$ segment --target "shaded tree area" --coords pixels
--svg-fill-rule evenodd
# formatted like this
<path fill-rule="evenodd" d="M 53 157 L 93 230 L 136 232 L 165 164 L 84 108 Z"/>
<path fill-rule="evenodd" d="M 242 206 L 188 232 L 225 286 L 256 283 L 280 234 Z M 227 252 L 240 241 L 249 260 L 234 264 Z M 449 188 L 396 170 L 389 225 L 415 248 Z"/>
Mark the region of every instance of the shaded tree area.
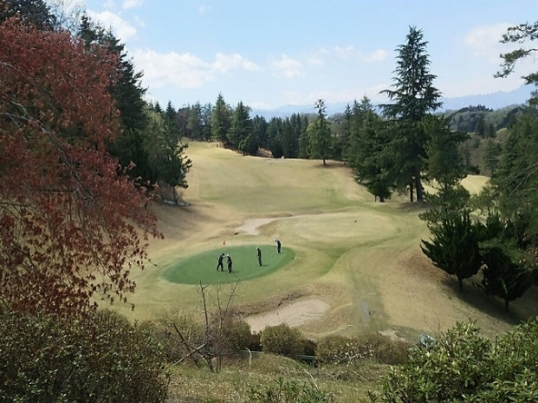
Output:
<path fill-rule="evenodd" d="M 167 190 L 163 196 L 178 203 L 176 187 L 187 188 L 186 175 L 191 166 L 191 161 L 184 155 L 187 145 L 181 143 L 181 136 L 177 118 L 177 113 L 169 101 L 165 111 L 157 103 L 154 107 L 143 100 L 146 90 L 141 86 L 142 72 L 136 72 L 133 62 L 128 57 L 124 47 L 110 32 L 93 23 L 87 16 L 83 14 L 78 34 L 88 51 L 103 49 L 116 58 L 117 82 L 109 86 L 109 91 L 120 113 L 121 130 L 113 142 L 108 145 L 109 152 L 118 159 L 121 166 L 128 169 L 128 173 L 139 185 L 153 190 L 157 184 Z"/>

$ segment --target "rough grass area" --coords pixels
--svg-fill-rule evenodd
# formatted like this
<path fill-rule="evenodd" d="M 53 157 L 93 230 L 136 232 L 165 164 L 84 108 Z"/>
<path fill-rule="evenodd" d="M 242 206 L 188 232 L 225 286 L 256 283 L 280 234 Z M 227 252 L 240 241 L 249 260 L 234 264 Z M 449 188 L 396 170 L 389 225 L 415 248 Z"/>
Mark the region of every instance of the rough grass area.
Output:
<path fill-rule="evenodd" d="M 262 253 L 262 266 L 259 266 L 256 251 L 252 245 L 244 246 L 227 247 L 223 245 L 221 249 L 203 252 L 177 261 L 165 268 L 162 275 L 166 280 L 174 283 L 195 284 L 221 284 L 240 281 L 244 281 L 265 276 L 283 267 L 294 259 L 295 254 L 291 248 L 283 248 L 278 255 L 273 246 L 261 245 L 259 247 Z M 217 258 L 222 253 L 229 255 L 232 259 L 232 272 L 228 271 L 226 257 L 223 261 L 223 267 L 217 271 Z"/>
<path fill-rule="evenodd" d="M 382 380 L 388 370 L 388 366 L 377 364 L 373 362 L 365 362 L 361 365 L 356 367 L 334 366 L 324 366 L 320 368 L 314 368 L 287 358 L 268 354 L 255 355 L 250 359 L 235 360 L 225 362 L 223 370 L 218 373 L 212 373 L 205 369 L 198 369 L 192 364 L 172 368 L 172 382 L 170 392 L 170 403 L 197 402 L 249 402 L 249 391 L 255 387 L 275 385 L 279 378 L 296 382 L 300 385 L 314 383 L 320 390 L 332 394 L 338 403 L 354 403 L 369 402 L 367 390 L 379 391 Z"/>
<path fill-rule="evenodd" d="M 194 165 L 187 178 L 189 186 L 182 195 L 188 206 L 153 205 L 165 240 L 150 240 L 149 252 L 151 260 L 144 271 L 133 270 L 132 277 L 137 283 L 136 293 L 127 297 L 136 309 L 127 304 L 114 307 L 133 320 L 153 319 L 159 312 L 168 310 L 201 309 L 202 303 L 199 280 L 207 284 L 208 307 L 212 309 L 229 294 L 230 284 L 222 283 L 236 274 L 215 272 L 216 258 L 221 250 L 232 255 L 237 276 L 256 270 L 265 276 L 242 278 L 233 300 L 234 308 L 248 317 L 264 318 L 263 314 L 283 320 L 284 307 L 287 319 L 309 338 L 315 340 L 334 334 L 350 337 L 377 331 L 413 342 L 423 333 L 435 335 L 461 322 L 473 319 L 486 335 L 493 337 L 510 329 L 515 324 L 538 313 L 538 296 L 535 287 L 511 305 L 511 314 L 504 313 L 502 302 L 487 296 L 475 284 L 481 280 L 474 277 L 465 282 L 465 291 L 459 294 L 456 280 L 433 266 L 420 250 L 420 241 L 431 236 L 425 224 L 417 216 L 425 207 L 422 203 L 408 203 L 406 195 L 395 195 L 386 203 L 379 203 L 362 187 L 356 184 L 348 168 L 340 162 L 329 161 L 325 168 L 320 161 L 277 159 L 244 156 L 211 143 L 189 143 L 188 153 Z M 475 193 L 486 182 L 487 177 L 467 177 L 463 184 Z M 281 240 L 287 258 L 293 250 L 294 258 L 288 261 L 276 261 L 276 238 Z M 269 249 L 262 251 L 265 267 L 256 267 L 255 248 L 258 244 Z M 312 301 L 321 306 L 308 320 L 303 320 Z M 168 281 L 172 273 L 176 273 L 185 284 Z M 187 281 L 186 266 L 192 274 Z M 246 261 L 242 263 L 243 247 Z M 297 312 L 287 312 L 297 306 Z"/>

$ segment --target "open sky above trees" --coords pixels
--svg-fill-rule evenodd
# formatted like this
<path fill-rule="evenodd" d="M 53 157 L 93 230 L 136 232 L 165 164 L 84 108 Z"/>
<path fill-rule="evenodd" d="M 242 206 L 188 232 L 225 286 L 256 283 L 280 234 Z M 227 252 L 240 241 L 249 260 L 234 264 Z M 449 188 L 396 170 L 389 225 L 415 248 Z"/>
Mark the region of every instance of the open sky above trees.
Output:
<path fill-rule="evenodd" d="M 518 73 L 505 80 L 493 78 L 500 64 L 499 54 L 510 50 L 509 45 L 500 45 L 499 40 L 508 27 L 525 21 L 538 10 L 538 4 L 533 0 L 518 0 L 514 1 L 490 0 L 435 2 L 427 0 L 359 2 L 342 0 L 332 1 L 315 0 L 307 2 L 277 0 L 273 1 L 185 0 L 179 2 L 139 0 L 85 0 L 85 6 L 91 18 L 112 29 L 117 37 L 125 44 L 137 70 L 144 72 L 143 85 L 148 87 L 147 95 L 163 105 L 170 100 L 177 107 L 197 102 L 214 103 L 218 94 L 222 93 L 230 104 L 235 105 L 240 101 L 254 108 L 270 109 L 285 105 L 313 105 L 317 99 L 324 99 L 328 105 L 340 102 L 349 102 L 367 96 L 374 102 L 386 101 L 379 92 L 389 87 L 395 66 L 396 49 L 412 25 L 421 29 L 428 44 L 432 73 L 438 76 L 436 85 L 444 97 L 455 97 L 514 90 L 523 84 Z M 533 63 L 525 61 L 517 70 L 524 75 Z M 63 0 L 68 4 L 77 0 Z"/>

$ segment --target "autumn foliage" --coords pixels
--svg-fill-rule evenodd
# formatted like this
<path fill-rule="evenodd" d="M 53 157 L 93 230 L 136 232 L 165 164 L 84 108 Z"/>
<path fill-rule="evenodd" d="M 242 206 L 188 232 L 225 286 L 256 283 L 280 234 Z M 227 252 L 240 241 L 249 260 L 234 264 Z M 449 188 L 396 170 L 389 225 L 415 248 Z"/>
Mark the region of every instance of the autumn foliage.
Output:
<path fill-rule="evenodd" d="M 154 218 L 148 210 L 145 189 L 136 188 L 123 169 L 105 150 L 119 130 L 118 112 L 107 90 L 116 78 L 115 59 L 98 48 L 85 49 L 81 42 L 66 32 L 41 31 L 21 25 L 15 17 L 0 24 L 0 304 L 13 309 L 29 311 L 43 309 L 53 312 L 81 312 L 93 308 L 95 299 L 125 300 L 126 294 L 134 290 L 135 284 L 129 277 L 130 267 L 144 265 L 148 236 L 158 236 Z"/>

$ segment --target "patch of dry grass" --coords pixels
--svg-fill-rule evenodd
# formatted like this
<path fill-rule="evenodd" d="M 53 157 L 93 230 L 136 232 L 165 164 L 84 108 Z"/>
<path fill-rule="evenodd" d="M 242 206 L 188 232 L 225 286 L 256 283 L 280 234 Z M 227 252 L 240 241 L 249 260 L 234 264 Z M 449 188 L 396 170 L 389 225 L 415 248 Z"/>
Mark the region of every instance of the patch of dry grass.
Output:
<path fill-rule="evenodd" d="M 348 336 L 377 331 L 395 332 L 413 342 L 420 333 L 436 333 L 444 331 L 459 321 L 476 320 L 490 337 L 505 331 L 519 320 L 538 313 L 536 298 L 522 299 L 511 304 L 513 315 L 495 314 L 497 307 L 473 289 L 471 281 L 464 296 L 458 294 L 454 281 L 432 265 L 420 252 L 420 241 L 430 236 L 425 224 L 417 218 L 424 205 L 407 203 L 403 196 L 396 195 L 387 204 L 375 203 L 372 196 L 355 183 L 348 169 L 341 163 L 329 161 L 329 168 L 323 168 L 320 161 L 291 160 L 245 157 L 235 152 L 217 147 L 212 143 L 191 143 L 187 152 L 194 165 L 187 178 L 190 187 L 183 191 L 183 199 L 191 205 L 184 208 L 157 204 L 154 208 L 166 240 L 152 240 L 149 251 L 153 263 L 143 272 L 134 271 L 133 276 L 138 285 L 136 293 L 129 298 L 137 306 L 133 312 L 126 306 L 118 306 L 118 310 L 134 320 L 152 319 L 158 312 L 168 309 L 201 308 L 202 302 L 199 287 L 168 283 L 160 275 L 167 265 L 179 258 L 221 247 L 223 241 L 232 246 L 247 244 L 272 244 L 277 237 L 296 252 L 296 259 L 286 267 L 268 276 L 240 284 L 233 305 L 246 314 L 260 313 L 290 303 L 295 299 L 317 298 L 331 306 L 322 317 L 300 326 L 300 330 L 313 339 L 329 334 L 340 334 Z M 239 230 L 247 219 L 268 218 L 255 235 Z M 214 308 L 216 294 L 226 295 L 228 287 L 208 287 L 210 309 Z M 463 182 L 472 191 L 477 190 L 488 178 L 470 177 Z"/>

